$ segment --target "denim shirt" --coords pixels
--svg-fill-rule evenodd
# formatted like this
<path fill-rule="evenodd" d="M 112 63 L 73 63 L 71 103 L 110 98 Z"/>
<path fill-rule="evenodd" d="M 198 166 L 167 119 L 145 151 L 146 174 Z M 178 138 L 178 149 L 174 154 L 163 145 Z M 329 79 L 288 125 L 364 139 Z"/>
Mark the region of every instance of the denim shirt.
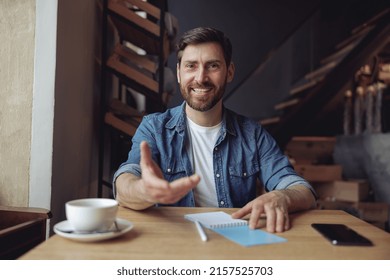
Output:
<path fill-rule="evenodd" d="M 291 186 L 299 184 L 306 186 L 314 193 L 310 184 L 295 172 L 288 159 L 279 148 L 274 140 L 260 124 L 248 118 L 244 117 L 224 108 L 222 124 L 219 136 L 215 144 L 213 154 L 214 177 L 219 207 L 235 207 L 240 208 L 257 197 L 257 180 L 260 180 L 266 191 L 285 189 Z M 145 116 L 138 128 L 132 140 L 133 143 L 126 162 L 122 163 L 114 175 L 113 182 L 114 197 L 116 195 L 115 180 L 121 173 L 131 173 L 140 177 L 142 172 L 140 166 L 140 143 L 145 140 L 149 144 L 153 160 L 160 166 L 166 181 L 172 181 L 193 174 L 192 157 L 190 150 L 184 102 L 181 106 L 170 109 L 163 113 L 156 113 Z M 191 190 L 187 195 L 172 206 L 195 207 L 194 195 Z"/>

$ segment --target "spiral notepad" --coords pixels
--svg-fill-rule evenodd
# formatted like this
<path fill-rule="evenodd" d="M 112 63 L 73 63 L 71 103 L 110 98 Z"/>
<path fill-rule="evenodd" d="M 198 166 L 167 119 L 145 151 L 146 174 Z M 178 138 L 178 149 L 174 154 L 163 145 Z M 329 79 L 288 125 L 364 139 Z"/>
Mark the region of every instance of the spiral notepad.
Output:
<path fill-rule="evenodd" d="M 283 242 L 287 241 L 286 239 L 276 235 L 258 229 L 254 230 L 250 229 L 246 220 L 237 219 L 233 219 L 230 215 L 224 212 L 220 211 L 214 212 L 208 212 L 204 213 L 188 214 L 184 215 L 185 218 L 191 221 L 199 221 L 201 225 L 218 233 L 230 240 L 239 244 L 243 246 L 249 246 L 267 244 Z"/>
<path fill-rule="evenodd" d="M 211 212 L 192 214 L 186 214 L 184 217 L 189 220 L 194 221 L 199 221 L 202 225 L 203 226 L 210 229 L 221 228 L 238 226 L 247 225 L 248 222 L 245 220 L 237 219 L 233 219 L 230 215 L 226 213 L 221 211 L 216 211 L 218 212 Z"/>

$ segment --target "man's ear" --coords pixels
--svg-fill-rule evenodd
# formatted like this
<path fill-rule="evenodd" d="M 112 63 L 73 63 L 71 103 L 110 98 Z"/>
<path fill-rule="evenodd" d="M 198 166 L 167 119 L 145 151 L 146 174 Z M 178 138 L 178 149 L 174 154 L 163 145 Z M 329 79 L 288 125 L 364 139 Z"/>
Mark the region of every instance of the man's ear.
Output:
<path fill-rule="evenodd" d="M 227 70 L 228 71 L 227 76 L 227 82 L 229 83 L 233 80 L 235 72 L 235 66 L 233 62 L 231 62 Z"/>
<path fill-rule="evenodd" d="M 177 67 L 176 71 L 177 75 L 177 80 L 180 85 L 180 80 L 179 67 L 180 69 L 179 63 L 177 63 Z"/>

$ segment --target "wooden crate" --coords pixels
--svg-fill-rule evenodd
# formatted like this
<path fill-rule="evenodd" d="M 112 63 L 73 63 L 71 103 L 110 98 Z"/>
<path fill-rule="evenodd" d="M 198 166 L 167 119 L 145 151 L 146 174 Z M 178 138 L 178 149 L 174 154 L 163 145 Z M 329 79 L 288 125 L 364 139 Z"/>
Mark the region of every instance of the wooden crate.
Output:
<path fill-rule="evenodd" d="M 333 154 L 334 148 L 336 141 L 335 137 L 293 137 L 291 141 L 287 145 L 285 149 L 285 153 L 294 163 L 301 164 L 310 164 L 333 163 Z"/>
<path fill-rule="evenodd" d="M 372 222 L 376 222 L 380 223 L 383 222 L 387 222 L 389 219 L 389 206 L 387 203 L 377 202 L 358 202 L 360 203 L 356 203 L 356 207 L 357 207 L 360 218 L 367 221 Z"/>
<path fill-rule="evenodd" d="M 370 188 L 368 181 L 364 180 L 338 180 L 331 182 L 326 182 L 314 183 L 312 184 L 317 193 L 318 197 L 321 199 L 336 200 L 340 201 L 359 202 L 367 200 L 369 196 Z"/>
<path fill-rule="evenodd" d="M 321 165 L 301 164 L 293 164 L 295 171 L 304 178 L 310 182 L 329 182 L 343 179 L 342 178 L 342 169 L 341 165 Z"/>
<path fill-rule="evenodd" d="M 37 208 L 11 207 L 0 206 L 0 252 L 0 259 L 15 259 L 34 247 L 46 239 L 46 229 L 47 219 L 51 218 L 51 214 L 48 210 Z"/>
<path fill-rule="evenodd" d="M 333 182 L 315 182 L 311 183 L 312 186 L 315 190 L 317 194 L 318 199 L 325 200 L 334 200 L 334 186 Z"/>
<path fill-rule="evenodd" d="M 350 180 L 346 181 L 336 181 L 333 183 L 334 187 L 334 192 L 333 197 L 337 200 L 345 201 L 358 202 L 366 200 L 368 198 L 370 189 L 368 181 L 362 180 Z"/>
<path fill-rule="evenodd" d="M 387 223 L 389 220 L 389 206 L 387 203 L 379 202 L 355 202 L 323 200 L 317 200 L 317 208 L 327 210 L 342 210 L 347 212 L 361 219 L 371 223 Z"/>

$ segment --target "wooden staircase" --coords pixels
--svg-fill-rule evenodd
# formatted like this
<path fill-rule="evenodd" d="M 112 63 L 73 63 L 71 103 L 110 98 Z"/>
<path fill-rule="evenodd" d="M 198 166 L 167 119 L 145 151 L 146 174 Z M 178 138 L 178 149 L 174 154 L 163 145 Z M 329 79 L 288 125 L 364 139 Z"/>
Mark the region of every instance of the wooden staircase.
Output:
<path fill-rule="evenodd" d="M 389 63 L 390 59 L 390 10 L 387 9 L 362 25 L 352 30 L 350 36 L 335 46 L 334 52 L 321 60 L 321 64 L 316 69 L 305 75 L 302 79 L 292 86 L 288 98 L 275 106 L 275 115 L 269 118 L 260 121 L 275 138 L 283 149 L 293 136 L 306 135 L 316 135 L 329 136 L 343 133 L 342 128 L 345 90 L 353 90 L 356 85 L 355 75 L 363 65 L 369 64 L 374 68 L 381 62 Z M 371 82 L 382 79 L 377 72 L 371 74 Z M 389 104 L 388 96 L 383 100 Z"/>
<path fill-rule="evenodd" d="M 151 113 L 165 110 L 168 102 L 168 97 L 172 93 L 165 85 L 166 80 L 173 75 L 166 77 L 167 69 L 166 65 L 169 54 L 174 51 L 173 47 L 178 25 L 177 20 L 167 10 L 167 0 L 146 1 L 140 0 L 103 0 L 102 11 L 102 23 L 103 27 L 102 34 L 102 76 L 101 121 L 102 125 L 100 139 L 98 196 L 102 197 L 103 185 L 111 187 L 110 179 L 114 170 L 118 168 L 128 151 L 131 138 L 135 133 L 144 115 Z"/>

